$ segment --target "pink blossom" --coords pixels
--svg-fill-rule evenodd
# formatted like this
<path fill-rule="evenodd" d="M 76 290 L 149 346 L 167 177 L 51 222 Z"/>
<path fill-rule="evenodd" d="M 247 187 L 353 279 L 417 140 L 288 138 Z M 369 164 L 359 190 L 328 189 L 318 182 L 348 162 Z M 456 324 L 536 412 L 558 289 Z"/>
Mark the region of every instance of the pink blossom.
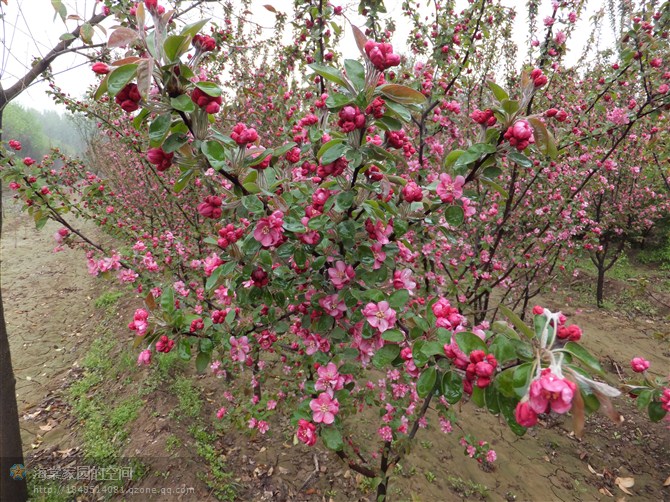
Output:
<path fill-rule="evenodd" d="M 613 109 L 607 112 L 606 116 L 608 120 L 616 125 L 624 125 L 629 123 L 629 119 L 627 111 L 624 108 L 614 107 Z"/>
<path fill-rule="evenodd" d="M 531 409 L 537 413 L 545 413 L 550 409 L 555 412 L 561 414 L 565 413 L 570 410 L 575 393 L 577 390 L 574 383 L 553 373 L 550 368 L 545 368 L 542 372 L 539 378 L 533 380 L 530 385 L 529 394 L 529 402 Z"/>
<path fill-rule="evenodd" d="M 329 362 L 326 366 L 320 366 L 317 370 L 318 379 L 315 384 L 315 389 L 321 391 L 334 391 L 341 390 L 344 385 L 344 377 L 339 374 L 337 366 L 333 362 Z"/>
<path fill-rule="evenodd" d="M 459 175 L 453 180 L 449 174 L 444 173 L 439 176 L 440 181 L 436 189 L 436 191 L 442 202 L 450 203 L 461 198 L 463 194 L 463 187 L 465 183 L 465 178 Z"/>
<path fill-rule="evenodd" d="M 282 241 L 283 233 L 283 213 L 280 211 L 275 211 L 271 216 L 260 219 L 253 234 L 254 238 L 264 247 L 268 247 L 275 246 Z"/>
<path fill-rule="evenodd" d="M 650 362 L 644 358 L 638 357 L 634 357 L 630 363 L 631 367 L 634 372 L 642 373 L 646 371 L 650 366 Z"/>
<path fill-rule="evenodd" d="M 405 269 L 401 271 L 397 270 L 394 272 L 393 285 L 395 289 L 407 289 L 411 295 L 416 287 L 416 283 L 412 279 L 412 269 Z"/>
<path fill-rule="evenodd" d="M 515 411 L 515 419 L 520 426 L 526 427 L 530 427 L 534 426 L 537 422 L 537 414 L 531 407 L 528 401 L 522 401 L 517 404 Z"/>
<path fill-rule="evenodd" d="M 382 333 L 387 330 L 392 326 L 395 325 L 396 319 L 396 314 L 395 310 L 391 309 L 388 302 L 382 301 L 376 304 L 374 303 L 368 303 L 362 312 L 371 326 L 377 328 Z"/>
<path fill-rule="evenodd" d="M 347 308 L 343 300 L 340 300 L 336 294 L 323 297 L 319 299 L 319 304 L 324 310 L 327 314 L 337 319 L 342 318 L 347 310 Z"/>
<path fill-rule="evenodd" d="M 328 269 L 328 273 L 331 281 L 336 289 L 340 290 L 353 279 L 355 278 L 355 271 L 351 265 L 346 265 L 342 260 L 336 262 L 335 266 Z"/>
<path fill-rule="evenodd" d="M 152 353 L 148 348 L 140 353 L 138 357 L 137 364 L 139 366 L 145 365 L 146 366 L 150 365 Z"/>
<path fill-rule="evenodd" d="M 296 434 L 297 438 L 301 441 L 309 446 L 313 446 L 316 442 L 317 438 L 316 431 L 316 426 L 312 423 L 304 419 L 300 419 L 298 422 L 298 430 Z"/>
<path fill-rule="evenodd" d="M 217 419 L 221 420 L 226 415 L 227 411 L 228 410 L 224 407 L 220 407 L 216 414 L 217 418 Z"/>
<path fill-rule="evenodd" d="M 251 349 L 249 345 L 248 336 L 243 336 L 237 339 L 232 335 L 229 340 L 231 347 L 230 351 L 231 355 L 231 359 L 234 361 L 245 362 L 247 355 Z"/>
<path fill-rule="evenodd" d="M 337 399 L 332 398 L 328 393 L 324 392 L 310 402 L 310 407 L 313 412 L 313 421 L 317 423 L 322 423 L 329 425 L 333 423 L 335 419 L 335 415 L 339 412 L 339 403 Z"/>
<path fill-rule="evenodd" d="M 388 442 L 389 442 L 393 440 L 393 436 L 391 427 L 387 426 L 384 426 L 378 429 L 378 433 L 382 440 Z"/>

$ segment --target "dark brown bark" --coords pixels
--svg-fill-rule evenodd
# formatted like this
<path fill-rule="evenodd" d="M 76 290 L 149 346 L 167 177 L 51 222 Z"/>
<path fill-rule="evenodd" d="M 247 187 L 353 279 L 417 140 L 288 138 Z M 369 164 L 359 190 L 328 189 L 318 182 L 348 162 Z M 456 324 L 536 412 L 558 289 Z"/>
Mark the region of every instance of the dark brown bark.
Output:
<path fill-rule="evenodd" d="M 10 477 L 10 468 L 16 464 L 24 464 L 17 403 L 16 398 L 16 382 L 13 371 L 8 336 L 3 310 L 1 275 L 0 276 L 0 499 L 15 502 L 22 502 L 27 500 L 27 484 L 25 478 L 16 480 Z M 0 180 L 0 239 L 2 234 L 3 211 L 1 194 L 2 190 L 2 184 Z M 2 138 L 2 117 L 3 111 L 0 107 L 0 142 Z M 2 258 L 0 254 L 0 266 Z"/>

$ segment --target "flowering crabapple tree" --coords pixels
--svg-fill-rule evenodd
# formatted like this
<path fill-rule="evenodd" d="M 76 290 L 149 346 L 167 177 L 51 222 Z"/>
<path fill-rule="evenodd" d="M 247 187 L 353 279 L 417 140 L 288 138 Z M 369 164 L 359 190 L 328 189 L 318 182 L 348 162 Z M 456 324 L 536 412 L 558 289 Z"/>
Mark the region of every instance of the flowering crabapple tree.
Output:
<path fill-rule="evenodd" d="M 466 148 L 431 148 L 431 138 L 441 136 L 428 122 L 438 108 L 455 112 L 462 88 L 456 85 L 480 44 L 490 43 L 491 22 L 501 13 L 499 5 L 473 1 L 463 14 L 457 43 L 449 51 L 438 85 L 451 101 L 427 91 L 425 71 L 415 80 L 374 20 L 365 33 L 351 25 L 361 57 L 342 60 L 330 51 L 325 18 L 335 34 L 347 28 L 335 7 L 298 2 L 298 16 L 310 17 L 314 33 L 275 57 L 303 55 L 310 70 L 299 64 L 273 77 L 265 57 L 258 63 L 220 48 L 244 32 L 216 27 L 205 35 L 206 20 L 183 26 L 154 0 L 147 0 L 118 15 L 122 25 L 110 34 L 109 48 L 127 47 L 121 59 L 93 67 L 103 78 L 89 107 L 106 134 L 96 147 L 113 160 L 93 174 L 74 161 L 54 170 L 46 163 L 26 165 L 15 152 L 2 172 L 35 219 L 51 218 L 63 224 L 59 244 L 88 244 L 90 272 L 115 277 L 145 295 L 146 308 L 138 308 L 130 322 L 141 367 L 173 350 L 198 368 L 225 377 L 226 391 L 217 416 L 262 434 L 272 433 L 272 413 L 290 413 L 297 441 L 312 446 L 321 441 L 353 470 L 376 480 L 378 498 L 385 500 L 390 474 L 420 429 L 433 424 L 448 433 L 457 417 L 454 405 L 464 400 L 500 416 L 516 434 L 523 434 L 543 413 L 572 414 L 576 433 L 581 434 L 586 413 L 600 408 L 617 421 L 611 401 L 620 391 L 592 378 L 604 373 L 597 360 L 579 344 L 582 331 L 560 314 L 535 306 L 530 327 L 505 305 L 500 308 L 511 324 L 484 321 L 484 311 L 466 312 L 467 302 L 453 297 L 451 268 L 434 265 L 445 256 L 472 253 L 462 235 L 482 222 L 492 200 L 507 198 L 495 180 L 519 166 L 529 171 L 559 154 L 543 118 L 529 111 L 549 77 L 538 67 L 516 77 L 517 100 L 493 82 L 475 88 L 493 107 L 478 106 L 464 127 L 457 121 L 443 126 Z M 66 210 L 95 221 L 121 244 L 115 251 L 94 243 L 66 218 Z M 472 438 L 464 438 L 465 452 L 481 461 L 494 461 L 495 453 Z M 367 440 L 352 418 L 363 412 L 375 417 L 376 441 Z M 229 98 L 213 69 L 244 78 Z M 273 85 L 270 91 L 248 77 L 256 69 Z M 653 391 L 648 401 L 663 403 L 664 394 Z M 478 269 L 463 267 L 465 282 Z"/>

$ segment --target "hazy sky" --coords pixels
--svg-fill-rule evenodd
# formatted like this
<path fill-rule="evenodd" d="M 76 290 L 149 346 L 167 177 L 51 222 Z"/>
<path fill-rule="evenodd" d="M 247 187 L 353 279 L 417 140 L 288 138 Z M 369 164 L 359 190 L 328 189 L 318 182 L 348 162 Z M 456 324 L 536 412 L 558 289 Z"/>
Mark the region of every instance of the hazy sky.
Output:
<path fill-rule="evenodd" d="M 57 43 L 60 35 L 75 28 L 77 20 L 68 20 L 66 26 L 59 17 L 54 18 L 54 11 L 50 0 L 8 0 L 7 6 L 1 4 L 4 14 L 2 40 L 4 46 L 2 53 L 2 85 L 7 88 L 16 82 L 16 78 L 25 74 L 33 58 L 43 56 Z M 81 96 L 97 79 L 90 69 L 90 61 L 85 57 L 72 53 L 59 57 L 52 66 L 58 85 L 75 96 Z M 588 17 L 602 5 L 602 0 L 588 0 L 588 10 L 567 46 L 574 48 L 565 61 L 570 65 L 581 53 L 590 30 Z M 293 4 L 293 0 L 254 0 L 252 4 L 253 20 L 268 28 L 274 26 L 274 15 L 262 7 L 266 4 L 273 5 L 277 10 L 288 11 Z M 18 99 L 18 103 L 35 108 L 57 108 L 45 93 L 48 88 L 45 84 L 37 84 L 25 91 Z M 525 1 L 503 0 L 504 4 L 517 7 L 518 13 L 515 23 L 515 39 L 520 51 L 519 55 L 522 60 L 527 39 L 527 20 L 524 15 Z M 68 14 L 76 14 L 83 18 L 89 18 L 96 0 L 62 0 L 68 9 Z M 409 28 L 403 17 L 396 16 L 397 30 L 392 41 L 398 52 L 403 52 Z M 346 57 L 357 58 L 358 54 L 351 32 L 347 27 L 341 49 Z M 351 6 L 347 12 L 352 20 L 362 25 L 364 20 L 356 14 L 357 0 L 330 0 L 335 5 Z M 389 13 L 399 13 L 402 0 L 384 0 Z M 549 13 L 551 1 L 544 1 L 539 20 Z M 106 41 L 106 36 L 96 30 L 94 44 Z M 114 24 L 114 20 L 108 18 L 103 26 L 109 30 Z M 605 43 L 614 37 L 607 31 L 604 35 Z M 272 30 L 266 30 L 269 36 Z"/>

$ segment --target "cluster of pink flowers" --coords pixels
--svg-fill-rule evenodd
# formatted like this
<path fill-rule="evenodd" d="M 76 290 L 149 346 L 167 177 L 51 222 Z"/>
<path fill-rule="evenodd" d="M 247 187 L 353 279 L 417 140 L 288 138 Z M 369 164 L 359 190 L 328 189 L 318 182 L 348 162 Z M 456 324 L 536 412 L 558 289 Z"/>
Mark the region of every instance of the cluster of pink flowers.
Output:
<path fill-rule="evenodd" d="M 330 164 L 322 165 L 317 166 L 317 174 L 320 181 L 324 179 L 328 176 L 340 176 L 344 172 L 348 165 L 348 162 L 343 156 Z"/>
<path fill-rule="evenodd" d="M 16 151 L 20 151 L 22 148 L 22 146 L 20 142 L 16 140 L 9 140 L 9 142 L 8 143 L 10 148 Z"/>
<path fill-rule="evenodd" d="M 253 128 L 249 128 L 243 123 L 237 123 L 233 128 L 231 135 L 231 138 L 240 146 L 245 146 L 258 140 L 259 137 L 257 131 Z"/>
<path fill-rule="evenodd" d="M 133 320 L 128 325 L 129 329 L 136 332 L 137 336 L 142 336 L 147 333 L 148 325 L 148 321 L 147 321 L 149 314 L 145 309 L 137 309 L 134 314 Z"/>
<path fill-rule="evenodd" d="M 580 340 L 582 336 L 582 330 L 576 325 L 564 326 L 566 325 L 559 325 L 556 336 L 560 339 L 576 342 Z"/>
<path fill-rule="evenodd" d="M 422 189 L 419 185 L 412 181 L 410 181 L 402 188 L 401 192 L 403 200 L 409 203 L 416 202 L 420 202 L 423 198 L 423 193 Z"/>
<path fill-rule="evenodd" d="M 221 96 L 211 96 L 200 89 L 196 87 L 191 94 L 191 100 L 198 106 L 203 109 L 209 114 L 215 114 L 219 112 L 222 101 Z"/>
<path fill-rule="evenodd" d="M 133 83 L 128 83 L 115 97 L 115 101 L 125 112 L 131 113 L 139 109 L 139 104 L 141 97 L 137 84 Z"/>
<path fill-rule="evenodd" d="M 518 403 L 515 412 L 516 421 L 521 425 L 525 427 L 531 427 L 537 423 L 537 415 L 541 413 L 547 413 L 551 411 L 561 414 L 567 413 L 571 409 L 574 396 L 578 391 L 576 386 L 573 382 L 554 373 L 551 368 L 544 368 L 540 374 L 540 376 L 531 381 L 529 392 L 527 398 Z"/>
<path fill-rule="evenodd" d="M 400 56 L 393 53 L 393 48 L 391 44 L 385 43 L 378 43 L 371 40 L 368 40 L 365 45 L 364 49 L 370 61 L 377 70 L 383 71 L 389 68 L 400 64 Z"/>
<path fill-rule="evenodd" d="M 436 326 L 451 330 L 456 330 L 465 324 L 465 317 L 459 313 L 458 309 L 452 306 L 446 298 L 440 297 L 432 306 L 432 312 L 437 317 Z"/>
<path fill-rule="evenodd" d="M 349 133 L 357 129 L 361 129 L 365 128 L 366 121 L 365 116 L 357 106 L 345 106 L 340 111 L 338 115 L 339 116 L 338 125 L 343 131 Z"/>
<path fill-rule="evenodd" d="M 244 234 L 245 228 L 236 228 L 231 222 L 218 231 L 219 238 L 217 241 L 218 246 L 224 249 L 230 245 L 236 242 L 241 239 Z"/>
<path fill-rule="evenodd" d="M 486 354 L 481 350 L 476 350 L 471 352 L 469 357 L 470 362 L 466 368 L 466 378 L 463 382 L 464 390 L 467 394 L 472 394 L 473 382 L 478 387 L 483 389 L 489 386 L 498 364 L 493 354 Z"/>
<path fill-rule="evenodd" d="M 260 219 L 254 231 L 253 236 L 263 247 L 267 248 L 280 245 L 284 241 L 283 218 L 283 213 L 280 211 L 275 211 L 269 216 Z"/>
<path fill-rule="evenodd" d="M 528 121 L 521 119 L 523 120 L 518 120 L 511 126 L 507 130 L 504 135 L 504 138 L 508 140 L 511 146 L 515 147 L 517 150 L 522 151 L 526 149 L 529 144 L 535 143 L 535 141 L 532 128 Z"/>
<path fill-rule="evenodd" d="M 483 126 L 488 127 L 492 127 L 497 121 L 496 117 L 491 109 L 479 110 L 481 109 L 475 109 L 469 116 L 477 123 Z"/>
<path fill-rule="evenodd" d="M 172 340 L 165 335 L 162 335 L 156 343 L 156 351 L 163 353 L 169 353 L 173 348 L 175 344 L 174 340 Z"/>
<path fill-rule="evenodd" d="M 200 52 L 205 52 L 212 51 L 216 49 L 216 41 L 211 37 L 206 35 L 196 34 L 192 40 L 192 44 L 196 49 L 202 51 Z"/>
<path fill-rule="evenodd" d="M 548 81 L 547 77 L 543 73 L 541 69 L 536 68 L 531 71 L 530 76 L 531 80 L 533 80 L 534 86 L 535 88 L 539 88 L 545 85 Z"/>
<path fill-rule="evenodd" d="M 221 217 L 222 213 L 222 199 L 217 196 L 207 196 L 203 202 L 196 207 L 198 211 L 203 217 L 208 218 L 217 219 Z"/>
<path fill-rule="evenodd" d="M 152 148 L 147 151 L 147 159 L 151 164 L 155 165 L 157 170 L 160 172 L 166 171 L 172 164 L 174 153 L 167 153 L 161 148 Z"/>

